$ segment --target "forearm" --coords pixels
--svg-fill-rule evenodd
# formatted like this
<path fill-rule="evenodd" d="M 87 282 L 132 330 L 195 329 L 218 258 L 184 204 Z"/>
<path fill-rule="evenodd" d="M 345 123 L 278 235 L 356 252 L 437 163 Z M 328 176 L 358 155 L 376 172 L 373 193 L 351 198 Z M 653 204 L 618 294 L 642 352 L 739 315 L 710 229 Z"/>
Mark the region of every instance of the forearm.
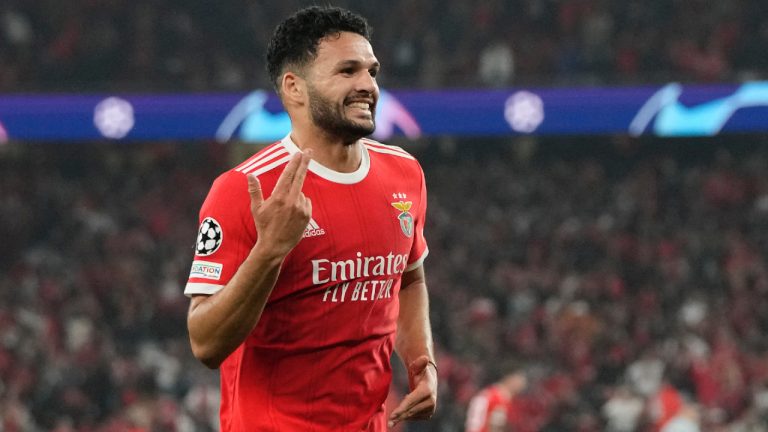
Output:
<path fill-rule="evenodd" d="M 278 277 L 284 256 L 271 254 L 257 243 L 225 288 L 213 295 L 193 298 L 188 316 L 188 326 L 190 341 L 194 355 L 210 368 L 215 368 L 242 343 L 257 324 Z"/>
<path fill-rule="evenodd" d="M 437 401 L 437 370 L 429 365 L 434 362 L 433 346 L 429 318 L 429 310 L 427 289 L 422 267 L 403 274 L 402 286 L 399 293 L 400 311 L 398 319 L 398 327 L 395 345 L 395 350 L 405 365 L 408 373 L 410 391 L 399 405 L 390 414 L 388 423 L 391 428 L 400 421 L 418 419 L 429 419 L 435 412 Z"/>
<path fill-rule="evenodd" d="M 430 361 L 434 361 L 432 336 L 429 318 L 429 309 L 427 288 L 424 279 L 419 279 L 402 288 L 399 294 L 400 310 L 398 321 L 398 327 L 395 345 L 395 349 L 398 355 L 407 367 L 417 358 L 423 355 L 427 355 Z"/>

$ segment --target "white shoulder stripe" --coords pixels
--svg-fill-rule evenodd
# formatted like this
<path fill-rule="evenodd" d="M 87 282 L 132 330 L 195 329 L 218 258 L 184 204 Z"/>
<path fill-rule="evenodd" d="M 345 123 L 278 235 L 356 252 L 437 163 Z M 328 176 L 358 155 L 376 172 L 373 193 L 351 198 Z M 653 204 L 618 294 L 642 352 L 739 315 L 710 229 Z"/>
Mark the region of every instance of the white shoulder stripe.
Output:
<path fill-rule="evenodd" d="M 413 262 L 408 265 L 404 271 L 406 272 L 411 271 L 421 266 L 425 260 L 429 252 L 429 248 L 425 249 L 420 258 Z"/>
<path fill-rule="evenodd" d="M 291 159 L 291 155 L 285 154 L 284 156 L 277 160 L 269 164 L 257 167 L 251 168 L 247 170 L 241 171 L 245 174 L 252 173 L 257 176 L 269 171 L 287 162 Z"/>
<path fill-rule="evenodd" d="M 252 164 L 260 160 L 264 157 L 272 153 L 281 147 L 276 145 L 272 145 L 253 155 L 238 165 L 234 170 L 239 171 Z"/>
<path fill-rule="evenodd" d="M 243 164 L 235 170 L 242 172 L 246 171 L 263 162 L 266 162 L 278 156 L 283 153 L 287 153 L 284 147 L 277 145 L 271 149 L 267 150 L 262 153 L 255 156 L 249 161 Z"/>
<path fill-rule="evenodd" d="M 247 173 L 256 170 L 265 165 L 271 161 L 288 155 L 287 151 L 276 151 L 270 155 L 248 166 L 241 169 L 240 172 Z"/>
<path fill-rule="evenodd" d="M 399 151 L 406 154 L 409 154 L 406 150 L 401 147 L 393 145 L 388 144 L 384 144 L 380 142 L 373 140 L 364 138 L 363 141 L 366 145 L 386 149 L 394 150 Z"/>
<path fill-rule="evenodd" d="M 403 151 L 400 151 L 388 148 L 384 148 L 370 145 L 366 143 L 366 147 L 370 150 L 379 153 L 388 154 L 397 156 L 413 160 L 415 160 L 415 158 L 409 154 Z"/>
<path fill-rule="evenodd" d="M 224 288 L 224 285 L 205 283 L 198 283 L 188 282 L 184 290 L 184 295 L 190 297 L 195 294 L 201 294 L 210 295 L 214 294 Z"/>

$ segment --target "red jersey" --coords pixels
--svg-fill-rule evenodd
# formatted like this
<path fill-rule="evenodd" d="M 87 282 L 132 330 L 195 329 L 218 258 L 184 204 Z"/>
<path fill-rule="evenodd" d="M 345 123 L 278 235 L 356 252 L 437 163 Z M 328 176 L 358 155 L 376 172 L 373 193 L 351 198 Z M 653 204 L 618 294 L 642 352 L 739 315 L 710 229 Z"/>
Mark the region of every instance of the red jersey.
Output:
<path fill-rule="evenodd" d="M 506 430 L 509 426 L 509 417 L 512 404 L 512 400 L 510 396 L 496 385 L 492 385 L 482 390 L 470 400 L 467 415 L 465 426 L 465 432 L 488 432 L 492 430 Z"/>
<path fill-rule="evenodd" d="M 653 422 L 653 431 L 658 431 L 662 430 L 664 426 L 678 415 L 683 407 L 683 399 L 680 393 L 672 386 L 668 384 L 663 384 L 655 396 L 651 400 L 651 414 Z"/>
<path fill-rule="evenodd" d="M 401 148 L 361 139 L 362 163 L 354 173 L 337 173 L 311 160 L 302 191 L 312 201 L 312 216 L 300 242 L 286 257 L 277 281 L 257 326 L 240 346 L 220 365 L 221 399 L 221 431 L 385 431 L 384 405 L 391 380 L 390 362 L 399 307 L 398 296 L 402 273 L 420 267 L 428 252 L 423 233 L 426 204 L 426 191 L 423 173 L 417 161 Z M 258 235 L 251 213 L 246 174 L 257 174 L 266 200 L 292 154 L 299 150 L 289 137 L 271 145 L 216 180 L 200 211 L 201 226 L 186 294 L 213 294 L 223 288 L 254 246 Z"/>

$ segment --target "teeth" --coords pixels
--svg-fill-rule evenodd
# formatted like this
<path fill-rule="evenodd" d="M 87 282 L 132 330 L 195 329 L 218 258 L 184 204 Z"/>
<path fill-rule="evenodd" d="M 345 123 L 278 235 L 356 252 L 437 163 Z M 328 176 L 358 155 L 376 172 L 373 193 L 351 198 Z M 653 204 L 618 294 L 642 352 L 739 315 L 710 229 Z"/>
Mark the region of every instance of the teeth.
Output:
<path fill-rule="evenodd" d="M 350 103 L 349 106 L 351 107 L 358 108 L 366 110 L 369 110 L 370 108 L 369 104 L 367 103 L 360 102 L 356 102 L 354 103 Z"/>

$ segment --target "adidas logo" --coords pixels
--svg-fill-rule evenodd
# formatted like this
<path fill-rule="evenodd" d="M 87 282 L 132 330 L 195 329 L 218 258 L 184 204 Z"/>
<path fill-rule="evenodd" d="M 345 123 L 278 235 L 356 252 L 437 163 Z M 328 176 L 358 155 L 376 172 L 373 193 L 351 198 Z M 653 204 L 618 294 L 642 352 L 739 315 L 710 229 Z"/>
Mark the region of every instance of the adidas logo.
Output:
<path fill-rule="evenodd" d="M 302 237 L 305 238 L 312 237 L 321 236 L 325 234 L 325 230 L 321 228 L 313 218 L 311 218 L 304 232 Z"/>

